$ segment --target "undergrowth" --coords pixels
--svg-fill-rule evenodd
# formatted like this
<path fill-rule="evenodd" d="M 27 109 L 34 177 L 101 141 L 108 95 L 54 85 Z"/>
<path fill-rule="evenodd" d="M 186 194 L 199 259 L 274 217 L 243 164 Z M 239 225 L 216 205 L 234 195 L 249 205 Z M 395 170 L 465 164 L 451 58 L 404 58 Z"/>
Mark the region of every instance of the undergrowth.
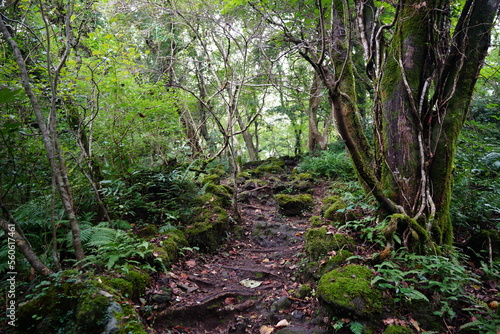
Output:
<path fill-rule="evenodd" d="M 84 259 L 82 267 L 95 266 L 105 267 L 107 270 L 116 269 L 127 270 L 129 263 L 144 269 L 151 271 L 166 271 L 164 265 L 160 259 L 154 256 L 154 251 L 150 243 L 141 239 L 122 230 L 111 227 L 109 223 L 104 222 L 95 226 L 85 225 L 81 225 L 81 236 L 83 245 L 90 254 Z M 72 238 L 69 234 L 67 238 Z"/>
<path fill-rule="evenodd" d="M 344 181 L 350 181 L 355 179 L 355 172 L 351 161 L 345 150 L 343 142 L 339 143 L 337 142 L 329 146 L 329 150 L 325 150 L 320 152 L 315 155 L 308 155 L 303 158 L 301 163 L 297 166 L 300 172 L 308 172 L 313 174 L 318 177 L 323 177 L 331 179 L 336 179 Z"/>

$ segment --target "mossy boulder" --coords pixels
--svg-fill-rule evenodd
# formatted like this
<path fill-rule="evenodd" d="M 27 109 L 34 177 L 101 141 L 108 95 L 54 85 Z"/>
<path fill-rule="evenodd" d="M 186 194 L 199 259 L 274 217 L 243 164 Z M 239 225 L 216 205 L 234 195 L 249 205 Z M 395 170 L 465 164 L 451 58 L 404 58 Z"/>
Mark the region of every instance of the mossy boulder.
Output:
<path fill-rule="evenodd" d="M 202 180 L 202 184 L 206 184 L 211 183 L 216 184 L 220 184 L 221 176 L 222 175 L 216 174 L 208 174 L 210 175 L 206 175 Z"/>
<path fill-rule="evenodd" d="M 184 233 L 181 230 L 175 229 L 166 232 L 162 234 L 163 239 L 160 243 L 160 247 L 162 251 L 163 257 L 159 256 L 164 261 L 165 267 L 178 259 L 181 249 L 189 246 L 189 244 Z"/>
<path fill-rule="evenodd" d="M 299 180 L 301 181 L 293 181 L 292 184 L 292 188 L 297 192 L 307 192 L 311 190 L 314 186 L 313 182 L 304 180 Z"/>
<path fill-rule="evenodd" d="M 206 203 L 210 203 L 227 208 L 229 208 L 231 203 L 232 198 L 233 190 L 232 188 L 226 185 L 217 185 L 213 183 L 207 183 L 205 186 L 205 191 L 207 196 L 205 196 L 204 201 Z"/>
<path fill-rule="evenodd" d="M 230 227 L 229 218 L 227 211 L 220 207 L 217 206 L 213 207 L 209 207 L 202 210 L 193 220 L 192 224 L 186 227 L 185 232 L 189 245 L 198 247 L 204 251 L 215 251 L 218 247 L 225 239 L 226 234 Z"/>
<path fill-rule="evenodd" d="M 150 240 L 150 239 L 155 237 L 158 233 L 158 230 L 156 226 L 152 224 L 146 226 L 141 228 L 134 233 L 140 238 L 146 240 Z"/>
<path fill-rule="evenodd" d="M 299 181 L 308 181 L 312 182 L 316 179 L 314 177 L 311 173 L 305 172 L 307 173 L 296 173 L 292 174 L 292 180 Z"/>
<path fill-rule="evenodd" d="M 317 293 L 318 298 L 334 316 L 345 317 L 351 317 L 355 319 L 366 319 L 370 320 L 374 319 L 381 314 L 383 310 L 382 299 L 382 292 L 375 288 L 371 287 L 371 282 L 374 276 L 373 272 L 367 267 L 359 265 L 348 265 L 329 272 L 321 277 L 318 284 Z"/>
<path fill-rule="evenodd" d="M 13 333 L 132 333 L 147 333 L 133 307 L 113 288 L 104 284 L 94 276 L 81 274 L 73 270 L 57 273 L 48 280 L 43 281 L 34 291 L 34 296 L 24 303 L 20 303 L 17 313 L 17 326 L 13 329 Z"/>
<path fill-rule="evenodd" d="M 285 164 L 283 161 L 279 160 L 275 160 L 269 159 L 264 163 L 257 167 L 253 170 L 251 171 L 252 175 L 256 176 L 260 176 L 264 174 L 274 174 L 279 173 L 284 171 Z"/>
<path fill-rule="evenodd" d="M 102 282 L 108 286 L 112 287 L 114 289 L 124 297 L 130 299 L 134 293 L 134 288 L 133 283 L 122 278 L 117 277 L 113 277 L 101 276 L 100 278 Z"/>
<path fill-rule="evenodd" d="M 122 277 L 125 280 L 131 283 L 133 287 L 133 289 L 131 293 L 130 298 L 135 301 L 139 301 L 139 298 L 143 296 L 146 288 L 151 282 L 151 278 L 147 272 L 131 266 L 127 270 L 123 272 Z"/>
<path fill-rule="evenodd" d="M 324 212 L 323 217 L 328 220 L 335 222 L 346 223 L 346 213 L 347 205 L 340 197 L 336 196 L 332 196 L 325 199 L 323 201 L 324 204 L 322 210 Z"/>
<path fill-rule="evenodd" d="M 270 188 L 276 192 L 281 192 L 289 188 L 290 188 L 290 184 L 285 181 L 287 180 L 282 180 L 282 179 L 276 176 L 271 176 L 267 179 L 269 182 Z"/>
<path fill-rule="evenodd" d="M 276 194 L 275 197 L 280 210 L 283 215 L 288 216 L 300 215 L 303 211 L 310 210 L 313 205 L 314 205 L 314 201 L 312 196 L 308 194 L 291 195 L 285 194 Z"/>
<path fill-rule="evenodd" d="M 250 179 L 252 177 L 250 173 L 251 172 L 244 170 L 246 171 L 244 171 L 237 173 L 236 177 L 236 181 L 238 185 L 244 184 L 246 180 Z"/>
<path fill-rule="evenodd" d="M 242 188 L 246 190 L 252 190 L 257 188 L 264 187 L 268 185 L 268 183 L 266 180 L 258 179 L 247 179 L 242 187 Z"/>
<path fill-rule="evenodd" d="M 414 332 L 409 328 L 404 326 L 396 325 L 389 325 L 384 331 L 382 334 L 411 334 Z"/>
<path fill-rule="evenodd" d="M 323 225 L 324 223 L 322 217 L 318 216 L 313 216 L 309 218 L 309 223 L 311 227 L 319 227 Z"/>
<path fill-rule="evenodd" d="M 343 249 L 342 249 L 329 259 L 321 264 L 319 269 L 318 272 L 320 276 L 337 268 L 344 264 L 345 264 L 347 259 L 353 256 L 353 253 L 347 250 Z"/>
<path fill-rule="evenodd" d="M 332 251 L 338 251 L 344 249 L 349 250 L 353 250 L 354 246 L 354 241 L 352 237 L 341 234 L 334 234 L 330 232 L 325 228 L 314 228 L 308 230 L 305 235 L 305 251 L 310 261 L 315 261 Z"/>

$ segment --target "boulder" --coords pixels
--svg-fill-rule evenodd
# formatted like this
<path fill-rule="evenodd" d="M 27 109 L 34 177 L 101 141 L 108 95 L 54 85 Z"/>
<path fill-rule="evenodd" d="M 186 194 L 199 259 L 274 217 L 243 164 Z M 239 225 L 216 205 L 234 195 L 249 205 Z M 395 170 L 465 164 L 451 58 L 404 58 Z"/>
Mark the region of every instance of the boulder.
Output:
<path fill-rule="evenodd" d="M 299 215 L 305 211 L 309 210 L 314 205 L 314 201 L 312 196 L 308 194 L 293 195 L 283 194 L 276 194 L 275 198 L 282 214 L 286 216 L 292 216 Z"/>
<path fill-rule="evenodd" d="M 333 315 L 344 318 L 349 317 L 353 319 L 362 319 L 373 320 L 380 316 L 383 310 L 382 299 L 382 291 L 370 286 L 374 275 L 370 268 L 360 265 L 347 265 L 347 266 L 335 269 L 322 276 L 318 284 L 317 295 L 319 299 Z"/>
<path fill-rule="evenodd" d="M 105 284 L 98 278 L 90 274 L 82 274 L 75 270 L 68 270 L 52 276 L 50 281 L 46 280 L 41 282 L 30 299 L 20 304 L 17 313 L 17 325 L 14 329 L 13 333 L 114 333 L 146 333 L 144 327 L 132 305 L 115 289 Z"/>

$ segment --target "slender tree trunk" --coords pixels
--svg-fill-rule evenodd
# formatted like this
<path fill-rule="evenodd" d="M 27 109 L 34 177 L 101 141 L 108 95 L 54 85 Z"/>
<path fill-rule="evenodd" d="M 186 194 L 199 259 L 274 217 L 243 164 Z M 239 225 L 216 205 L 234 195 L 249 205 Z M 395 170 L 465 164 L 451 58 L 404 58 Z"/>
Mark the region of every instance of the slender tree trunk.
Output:
<path fill-rule="evenodd" d="M 80 261 L 84 259 L 84 253 L 80 235 L 80 229 L 75 210 L 72 196 L 63 157 L 58 145 L 57 132 L 49 130 L 55 129 L 55 125 L 56 119 L 54 114 L 49 122 L 49 128 L 45 125 L 46 120 L 42 113 L 40 106 L 29 81 L 29 76 L 21 53 L 17 44 L 13 39 L 3 20 L 3 18 L 0 14 L 0 29 L 13 50 L 14 56 L 20 71 L 22 84 L 26 93 L 29 98 L 37 120 L 51 168 L 51 171 L 56 181 L 63 206 L 65 209 L 71 228 L 76 259 Z"/>
<path fill-rule="evenodd" d="M 317 113 L 322 97 L 321 95 L 323 87 L 321 79 L 315 71 L 310 93 L 309 104 L 307 111 L 308 119 L 308 147 L 310 152 L 314 152 L 327 149 L 328 142 L 328 138 L 334 117 L 333 108 L 325 122 L 324 127 L 322 131 L 319 130 L 318 125 L 319 122 Z"/>
<path fill-rule="evenodd" d="M 31 247 L 26 238 L 21 228 L 1 199 L 0 200 L 0 206 L 4 214 L 7 218 L 7 220 L 0 217 L 0 227 L 4 230 L 5 234 L 9 240 L 13 240 L 17 248 L 25 257 L 33 268 L 40 274 L 44 276 L 48 276 L 53 273 L 38 257 Z"/>
<path fill-rule="evenodd" d="M 249 155 L 249 160 L 254 161 L 258 159 L 258 157 L 257 150 L 254 144 L 252 136 L 250 132 L 246 130 L 247 131 L 242 131 L 242 135 Z M 235 112 L 235 116 L 237 120 L 239 126 L 241 130 L 246 129 L 247 127 L 244 123 L 244 122 L 238 109 Z"/>

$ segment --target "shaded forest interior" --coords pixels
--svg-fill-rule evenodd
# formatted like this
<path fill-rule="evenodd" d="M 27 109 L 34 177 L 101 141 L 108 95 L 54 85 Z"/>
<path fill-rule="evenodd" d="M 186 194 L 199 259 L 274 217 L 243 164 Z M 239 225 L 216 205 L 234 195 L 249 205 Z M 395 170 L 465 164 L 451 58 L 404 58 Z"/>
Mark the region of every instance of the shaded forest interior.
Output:
<path fill-rule="evenodd" d="M 6 333 L 284 333 L 500 333 L 500 143 L 500 53 L 497 21 L 500 4 L 498 0 L 432 1 L 245 1 L 82 0 L 62 1 L 7 0 L 0 4 L 0 209 L 0 271 L 5 313 L 0 315 Z"/>

